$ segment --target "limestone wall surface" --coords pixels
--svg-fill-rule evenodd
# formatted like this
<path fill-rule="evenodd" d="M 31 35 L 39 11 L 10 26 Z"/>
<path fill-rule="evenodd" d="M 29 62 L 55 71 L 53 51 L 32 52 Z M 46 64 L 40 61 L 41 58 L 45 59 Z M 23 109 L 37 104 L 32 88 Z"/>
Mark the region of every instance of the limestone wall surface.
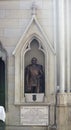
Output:
<path fill-rule="evenodd" d="M 20 107 L 19 103 L 18 105 L 13 104 L 15 103 L 15 59 L 12 53 L 13 53 L 14 50 L 26 28 L 32 16 L 32 6 L 33 0 L 0 0 L 0 40 L 3 46 L 7 52 L 7 70 L 8 82 L 8 86 L 6 89 L 8 90 L 8 94 L 6 94 L 6 100 L 8 108 L 6 112 L 6 124 L 13 127 L 11 127 L 11 130 L 15 128 L 14 127 L 14 126 L 19 129 L 20 121 Z M 57 7 L 55 5 L 55 0 L 36 0 L 36 5 L 37 9 L 36 12 L 36 16 L 38 21 L 48 38 L 53 47 L 55 47 L 55 44 L 57 44 L 59 43 L 58 34 L 58 29 L 56 29 L 57 25 L 59 22 L 58 20 L 56 24 L 56 21 L 54 21 L 58 19 L 58 15 L 57 14 L 57 18 L 55 13 L 59 13 L 57 12 L 56 11 Z M 69 101 L 69 106 L 67 103 L 65 107 L 59 105 L 57 108 L 57 116 L 58 130 L 69 130 L 71 129 L 71 125 L 70 120 L 71 122 L 71 115 L 70 117 L 71 111 L 71 105 Z M 67 33 L 65 32 L 65 49 L 66 52 L 65 55 L 66 64 L 65 65 L 66 69 L 65 74 L 67 74 L 67 41 Z M 60 71 L 59 66 L 59 62 L 57 59 L 58 63 L 57 62 L 58 71 L 57 69 L 58 75 L 57 73 L 58 79 L 58 86 L 60 81 L 59 78 L 60 74 L 59 76 Z M 66 101 L 66 94 L 64 100 L 64 102 L 62 98 L 58 100 L 59 104 L 63 101 L 63 105 Z M 67 26 L 67 22 L 66 23 L 67 17 L 65 17 L 65 27 L 66 27 Z M 71 101 L 71 96 L 69 96 L 68 98 L 68 102 L 69 100 Z M 59 45 L 56 45 L 58 46 L 57 51 L 59 54 Z M 69 43 L 71 39 L 71 38 L 70 34 L 69 37 Z M 69 6 L 69 13 L 71 9 Z M 69 22 L 71 21 L 71 17 L 70 16 L 70 21 L 68 21 Z M 57 58 L 59 58 L 59 55 L 57 55 Z M 66 86 L 67 84 L 67 79 L 66 80 Z M 71 6 L 71 4 L 70 0 L 69 0 L 70 4 Z M 56 36 L 56 32 L 57 34 L 57 39 Z M 32 128 L 35 129 L 36 129 L 36 127 Z M 66 31 L 67 29 L 65 28 L 65 31 Z M 37 128 L 40 130 L 41 128 Z M 47 128 L 43 128 L 42 129 L 46 129 Z M 67 13 L 65 12 L 64 12 L 65 14 Z M 65 77 L 66 79 L 67 77 L 67 76 Z M 67 86 L 64 87 L 67 88 Z M 70 33 L 70 28 L 69 31 Z M 70 47 L 71 49 L 71 44 Z M 62 121 L 61 119 L 62 116 Z M 65 5 L 64 7 L 66 7 Z M 49 76 L 51 76 L 50 74 Z M 65 120 L 64 118 L 65 116 Z M 65 127 L 64 125 L 65 123 Z M 6 129 L 8 130 L 8 128 Z M 25 129 L 27 129 L 26 127 Z M 57 40 L 57 43 L 56 42 Z M 71 72 L 71 69 L 70 70 Z M 51 100 L 52 102 L 52 99 Z M 31 130 L 31 127 L 30 128 Z"/>
<path fill-rule="evenodd" d="M 15 84 L 15 68 L 14 55 L 13 57 L 12 53 L 16 46 L 20 38 L 24 32 L 32 16 L 32 0 L 2 0 L 4 1 L 0 1 L 0 40 L 3 46 L 7 52 L 8 68 L 7 72 L 8 76 L 8 95 L 6 95 L 6 99 L 8 102 L 8 110 L 6 114 L 6 124 L 12 125 L 16 125 L 20 123 L 19 114 L 19 106 L 15 106 L 14 104 Z M 54 37 L 54 15 L 53 0 L 37 0 L 36 3 L 37 7 L 36 16 L 45 33 L 49 36 L 48 37 L 52 44 L 55 44 L 53 43 Z"/>

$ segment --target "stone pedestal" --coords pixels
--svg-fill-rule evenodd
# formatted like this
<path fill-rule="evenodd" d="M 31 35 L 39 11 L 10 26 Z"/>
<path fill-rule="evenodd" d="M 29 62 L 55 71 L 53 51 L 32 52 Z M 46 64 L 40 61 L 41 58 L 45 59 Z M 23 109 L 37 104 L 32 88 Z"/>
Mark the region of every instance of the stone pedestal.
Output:
<path fill-rule="evenodd" d="M 28 93 L 30 94 L 25 93 L 25 101 L 26 103 L 30 103 L 31 101 L 31 103 L 44 102 L 44 93 Z"/>
<path fill-rule="evenodd" d="M 57 112 L 56 110 L 57 114 L 56 112 L 57 118 L 56 116 L 57 120 L 57 130 L 68 130 L 68 112 L 67 99 L 67 94 L 63 93 L 65 94 L 58 94 L 57 97 L 57 103 L 58 101 L 57 108 Z"/>

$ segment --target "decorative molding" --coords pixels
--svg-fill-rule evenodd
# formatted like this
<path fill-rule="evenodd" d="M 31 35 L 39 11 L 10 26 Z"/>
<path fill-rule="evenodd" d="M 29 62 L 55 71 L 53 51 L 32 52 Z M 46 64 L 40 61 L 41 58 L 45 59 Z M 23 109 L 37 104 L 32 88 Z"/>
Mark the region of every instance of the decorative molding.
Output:
<path fill-rule="evenodd" d="M 35 24 L 38 28 L 39 32 L 40 31 L 44 38 L 46 42 L 48 47 L 55 56 L 56 53 L 54 47 L 54 45 L 53 47 L 49 39 L 48 40 L 48 36 L 44 33 L 44 31 L 38 21 L 35 15 L 32 15 L 32 17 L 25 30 L 17 45 L 13 52 L 13 55 L 16 55 L 17 51 L 20 46 L 20 45 L 28 31 L 33 23 L 35 23 Z"/>

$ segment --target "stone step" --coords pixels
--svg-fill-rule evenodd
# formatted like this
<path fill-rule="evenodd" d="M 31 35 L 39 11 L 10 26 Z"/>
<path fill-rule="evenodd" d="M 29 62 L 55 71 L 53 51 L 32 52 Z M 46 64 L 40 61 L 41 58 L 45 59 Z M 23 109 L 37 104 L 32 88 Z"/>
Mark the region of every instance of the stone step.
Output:
<path fill-rule="evenodd" d="M 5 130 L 57 130 L 56 127 L 52 126 L 46 127 L 42 127 L 38 126 L 40 127 L 36 126 L 10 126 L 6 125 L 5 128 Z M 4 128 L 1 128 L 0 130 L 4 130 Z"/>
<path fill-rule="evenodd" d="M 48 130 L 48 128 L 46 127 L 42 127 L 30 126 L 7 126 L 6 124 L 5 130 Z M 3 129 L 2 128 L 2 130 L 3 130 Z"/>

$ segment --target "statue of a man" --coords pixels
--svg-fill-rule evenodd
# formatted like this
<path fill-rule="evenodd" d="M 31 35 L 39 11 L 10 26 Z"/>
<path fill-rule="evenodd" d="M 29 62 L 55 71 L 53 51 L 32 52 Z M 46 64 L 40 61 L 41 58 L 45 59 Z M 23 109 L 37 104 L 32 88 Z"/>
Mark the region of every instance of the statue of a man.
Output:
<path fill-rule="evenodd" d="M 44 75 L 43 66 L 39 64 L 37 64 L 37 58 L 35 57 L 33 57 L 31 61 L 31 65 L 30 63 L 25 69 L 25 92 L 28 93 L 43 93 L 44 91 L 44 85 L 45 87 L 44 83 L 45 85 L 44 80 Z"/>

